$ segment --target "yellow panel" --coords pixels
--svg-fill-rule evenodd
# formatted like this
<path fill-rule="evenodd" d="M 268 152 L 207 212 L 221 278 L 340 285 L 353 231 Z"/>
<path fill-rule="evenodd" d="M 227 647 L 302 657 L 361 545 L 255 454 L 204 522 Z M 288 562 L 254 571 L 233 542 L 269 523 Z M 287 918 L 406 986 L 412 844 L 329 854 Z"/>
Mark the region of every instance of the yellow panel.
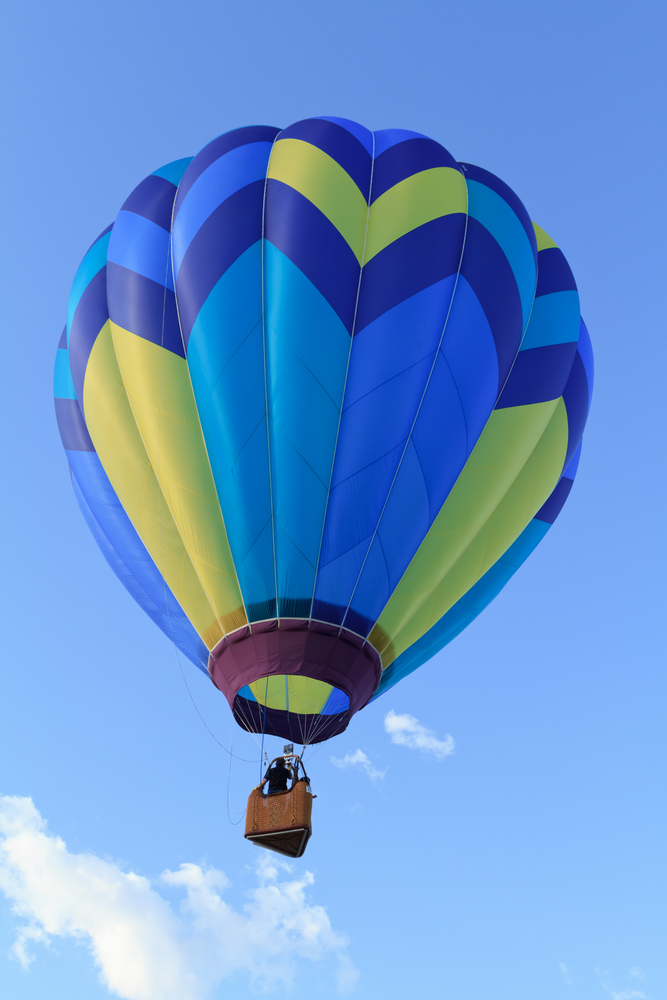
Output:
<path fill-rule="evenodd" d="M 186 361 L 173 353 L 110 322 L 110 326 L 120 370 L 134 416 L 146 450 L 186 550 L 217 617 L 227 632 L 239 627 L 247 621 L 228 541 L 204 443 Z"/>
<path fill-rule="evenodd" d="M 319 714 L 323 708 L 332 690 L 332 685 L 315 679 L 293 675 L 288 677 L 289 711 L 301 714 Z"/>
<path fill-rule="evenodd" d="M 550 421 L 559 401 L 546 402 L 494 410 L 464 469 L 381 615 L 369 639 L 380 653 L 387 645 L 387 639 L 396 635 L 448 572 L 484 526 L 523 468 Z"/>
<path fill-rule="evenodd" d="M 87 367 L 84 389 L 84 407 L 88 429 L 103 466 L 127 514 L 171 590 L 209 650 L 222 638 L 223 632 L 192 565 L 154 473 L 135 422 L 118 366 L 108 321 L 95 341 Z"/>
<path fill-rule="evenodd" d="M 436 167 L 414 174 L 395 185 L 384 193 L 371 205 L 364 263 L 368 261 L 384 248 L 405 234 L 436 218 L 453 213 L 467 213 L 467 190 L 464 177 L 457 169 L 446 167 Z"/>
<path fill-rule="evenodd" d="M 267 177 L 278 180 L 296 189 L 316 206 L 338 230 L 349 245 L 361 264 L 368 212 L 367 203 L 360 190 L 347 172 L 330 156 L 318 148 L 305 141 L 287 138 L 276 142 L 272 150 Z"/>
<path fill-rule="evenodd" d="M 250 684 L 250 688 L 258 703 L 263 706 L 266 704 L 267 708 L 285 711 L 287 706 L 286 695 L 285 675 L 273 675 L 267 678 L 263 678 Z"/>
<path fill-rule="evenodd" d="M 544 249 L 551 248 L 556 248 L 557 244 L 553 240 L 543 229 L 533 222 L 533 226 L 536 238 L 538 252 Z"/>
<path fill-rule="evenodd" d="M 501 502 L 478 534 L 441 582 L 416 610 L 400 632 L 386 639 L 382 662 L 385 667 L 426 633 L 497 561 L 519 536 L 554 489 L 561 474 L 568 441 L 568 426 L 565 406 L 561 398 L 551 419 L 530 457 Z"/>
<path fill-rule="evenodd" d="M 251 691 L 260 705 L 266 704 L 268 708 L 286 711 L 296 714 L 308 715 L 319 714 L 324 706 L 332 690 L 332 686 L 324 682 L 299 675 L 273 675 L 267 679 L 263 678 L 250 685 Z"/>

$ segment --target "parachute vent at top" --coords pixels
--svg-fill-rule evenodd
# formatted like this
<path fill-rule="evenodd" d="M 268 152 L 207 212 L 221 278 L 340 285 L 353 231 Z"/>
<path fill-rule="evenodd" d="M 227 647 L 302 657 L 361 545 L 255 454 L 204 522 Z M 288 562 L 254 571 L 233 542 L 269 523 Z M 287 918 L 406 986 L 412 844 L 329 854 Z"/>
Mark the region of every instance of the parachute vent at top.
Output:
<path fill-rule="evenodd" d="M 505 183 L 485 169 L 456 161 L 442 145 L 422 134 L 393 129 L 373 133 L 349 120 L 316 117 L 280 129 L 257 125 L 223 134 L 194 157 L 170 163 L 142 180 L 86 254 L 74 279 L 55 371 L 56 413 L 80 508 L 105 557 L 130 593 L 180 650 L 222 689 L 240 725 L 307 744 L 340 733 L 358 710 L 427 660 L 463 630 L 492 600 L 547 533 L 569 494 L 577 467 L 593 384 L 592 353 L 574 278 L 563 254 Z"/>

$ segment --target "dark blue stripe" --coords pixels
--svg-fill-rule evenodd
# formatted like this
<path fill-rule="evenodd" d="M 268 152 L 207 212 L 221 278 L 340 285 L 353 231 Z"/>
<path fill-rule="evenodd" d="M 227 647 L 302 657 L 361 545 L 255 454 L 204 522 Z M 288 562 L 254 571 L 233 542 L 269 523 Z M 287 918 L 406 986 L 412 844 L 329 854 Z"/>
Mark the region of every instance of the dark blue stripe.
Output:
<path fill-rule="evenodd" d="M 359 263 L 345 239 L 327 217 L 306 198 L 293 188 L 275 179 L 269 179 L 266 192 L 265 237 L 297 266 L 329 303 L 350 333 L 352 332 L 359 276 Z"/>
<path fill-rule="evenodd" d="M 546 248 L 538 253 L 538 276 L 535 297 L 562 291 L 577 291 L 577 286 L 572 272 L 562 251 L 557 248 Z"/>
<path fill-rule="evenodd" d="M 327 120 L 314 118 L 303 120 L 291 125 L 280 134 L 280 140 L 288 138 L 303 140 L 320 149 L 334 159 L 353 179 L 366 200 L 369 194 L 372 160 L 366 149 L 353 134 L 343 127 Z"/>
<path fill-rule="evenodd" d="M 280 132 L 279 128 L 264 126 L 252 126 L 236 129 L 219 136 L 202 149 L 187 168 L 179 186 L 174 213 L 176 215 L 185 197 L 199 176 L 214 162 L 226 153 L 240 146 L 255 142 L 273 142 L 275 138 Z"/>
<path fill-rule="evenodd" d="M 461 273 L 467 280 L 480 303 L 489 323 L 494 340 L 498 359 L 499 378 L 498 389 L 504 384 L 519 349 L 523 334 L 523 314 L 519 290 L 512 269 L 499 244 L 483 225 L 469 216 Z"/>
<path fill-rule="evenodd" d="M 484 184 L 506 201 L 521 223 L 527 235 L 532 248 L 535 260 L 537 264 L 537 246 L 534 228 L 529 214 L 522 202 L 511 188 L 497 176 L 482 168 L 466 162 L 460 162 L 458 166 L 462 168 L 466 178 Z"/>
<path fill-rule="evenodd" d="M 54 403 L 58 427 L 64 449 L 68 451 L 75 451 L 96 452 L 88 431 L 78 401 L 74 399 L 55 398 Z"/>
<path fill-rule="evenodd" d="M 495 409 L 531 404 L 556 399 L 562 395 L 568 380 L 576 351 L 576 343 L 564 343 L 530 349 L 519 353 L 506 385 Z"/>
<path fill-rule="evenodd" d="M 439 167 L 450 167 L 458 170 L 458 165 L 449 152 L 434 140 L 422 137 L 409 139 L 392 146 L 379 155 L 374 163 L 371 203 L 396 184 L 410 176 L 424 170 Z"/>
<path fill-rule="evenodd" d="M 589 388 L 583 361 L 577 350 L 573 361 L 571 371 L 563 395 L 568 417 L 568 444 L 564 467 L 566 469 L 581 441 L 588 414 L 589 402 Z"/>
<path fill-rule="evenodd" d="M 79 401 L 83 407 L 83 387 L 86 369 L 90 353 L 97 337 L 108 318 L 106 287 L 106 267 L 102 267 L 93 277 L 84 291 L 77 306 L 70 329 L 69 348 L 69 363 L 76 394 Z"/>
<path fill-rule="evenodd" d="M 185 353 L 181 336 L 174 293 L 160 284 L 133 271 L 112 262 L 107 263 L 107 289 L 110 319 L 117 325 L 184 358 Z"/>
<path fill-rule="evenodd" d="M 364 267 L 355 330 L 355 335 L 389 309 L 433 284 L 457 272 L 459 266 L 466 219 L 465 215 L 457 213 L 438 218 L 402 236 L 380 252 Z"/>
<path fill-rule="evenodd" d="M 552 525 L 558 516 L 568 497 L 573 484 L 573 480 L 562 476 L 552 493 L 537 513 L 534 518 Z"/>
<path fill-rule="evenodd" d="M 58 343 L 58 349 L 62 349 L 67 350 L 67 329 L 66 324 L 62 332 L 60 339 Z"/>
<path fill-rule="evenodd" d="M 154 175 L 148 175 L 134 190 L 123 204 L 121 210 L 135 213 L 153 222 L 170 233 L 173 203 L 177 188 L 169 181 L 164 178 Z"/>
<path fill-rule="evenodd" d="M 260 180 L 246 186 L 229 197 L 208 217 L 189 246 L 178 273 L 176 286 L 183 336 L 186 346 L 194 323 L 204 302 L 221 277 L 240 255 L 262 237 L 262 213 L 265 182 Z"/>

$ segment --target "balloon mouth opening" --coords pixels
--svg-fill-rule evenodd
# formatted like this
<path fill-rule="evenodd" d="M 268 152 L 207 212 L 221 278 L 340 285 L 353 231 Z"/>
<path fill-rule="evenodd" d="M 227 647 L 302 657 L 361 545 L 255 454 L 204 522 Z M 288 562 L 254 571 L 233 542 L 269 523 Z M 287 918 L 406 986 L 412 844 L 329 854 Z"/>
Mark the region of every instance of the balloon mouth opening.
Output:
<path fill-rule="evenodd" d="M 252 623 L 229 634 L 220 641 L 209 656 L 208 671 L 214 684 L 225 694 L 237 722 L 244 729 L 303 743 L 320 742 L 344 731 L 353 715 L 367 703 L 377 689 L 382 675 L 382 663 L 378 651 L 364 638 L 339 626 L 310 619 L 286 619 L 282 618 Z"/>

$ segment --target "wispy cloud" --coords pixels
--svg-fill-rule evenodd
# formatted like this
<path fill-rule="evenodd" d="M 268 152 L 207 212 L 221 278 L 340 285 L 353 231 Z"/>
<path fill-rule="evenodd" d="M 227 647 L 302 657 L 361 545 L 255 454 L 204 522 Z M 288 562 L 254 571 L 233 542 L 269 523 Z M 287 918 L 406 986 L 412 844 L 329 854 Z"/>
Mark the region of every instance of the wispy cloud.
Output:
<path fill-rule="evenodd" d="M 348 753 L 342 758 L 331 757 L 332 762 L 335 766 L 343 768 L 352 766 L 362 768 L 373 781 L 384 777 L 386 772 L 381 771 L 374 766 L 366 754 L 360 748 L 353 753 Z"/>
<path fill-rule="evenodd" d="M 391 709 L 385 717 L 384 726 L 393 743 L 430 754 L 441 760 L 454 752 L 455 745 L 452 736 L 446 733 L 444 740 L 438 739 L 433 732 L 421 724 L 414 716 L 407 714 L 397 714 Z"/>
<path fill-rule="evenodd" d="M 309 872 L 294 878 L 287 863 L 260 855 L 257 866 L 258 886 L 247 893 L 248 903 L 236 910 L 222 898 L 230 883 L 223 871 L 183 863 L 178 871 L 165 871 L 158 881 L 184 894 L 178 914 L 150 881 L 96 855 L 71 853 L 62 839 L 47 832 L 46 824 L 29 797 L 4 797 L 0 799 L 0 888 L 13 905 L 13 912 L 24 921 L 13 947 L 14 956 L 26 967 L 34 960 L 34 944 L 48 944 L 52 937 L 70 937 L 88 944 L 103 981 L 111 992 L 129 1000 L 204 1000 L 222 980 L 234 973 L 245 973 L 259 989 L 290 988 L 301 961 L 333 961 L 340 991 L 345 993 L 355 985 L 358 975 L 349 957 L 346 938 L 333 930 L 324 907 L 309 902 L 306 893 L 315 880 Z"/>
<path fill-rule="evenodd" d="M 564 962 L 560 962 L 559 967 L 564 979 L 566 986 L 572 986 L 573 982 L 569 974 L 568 968 Z"/>
<path fill-rule="evenodd" d="M 640 990 L 619 988 L 612 984 L 610 973 L 606 970 L 596 968 L 596 972 L 599 978 L 601 987 L 610 994 L 613 1000 L 650 1000 L 647 994 Z M 640 967 L 634 966 L 629 971 L 627 978 L 638 979 L 640 980 L 644 978 L 644 974 Z"/>

